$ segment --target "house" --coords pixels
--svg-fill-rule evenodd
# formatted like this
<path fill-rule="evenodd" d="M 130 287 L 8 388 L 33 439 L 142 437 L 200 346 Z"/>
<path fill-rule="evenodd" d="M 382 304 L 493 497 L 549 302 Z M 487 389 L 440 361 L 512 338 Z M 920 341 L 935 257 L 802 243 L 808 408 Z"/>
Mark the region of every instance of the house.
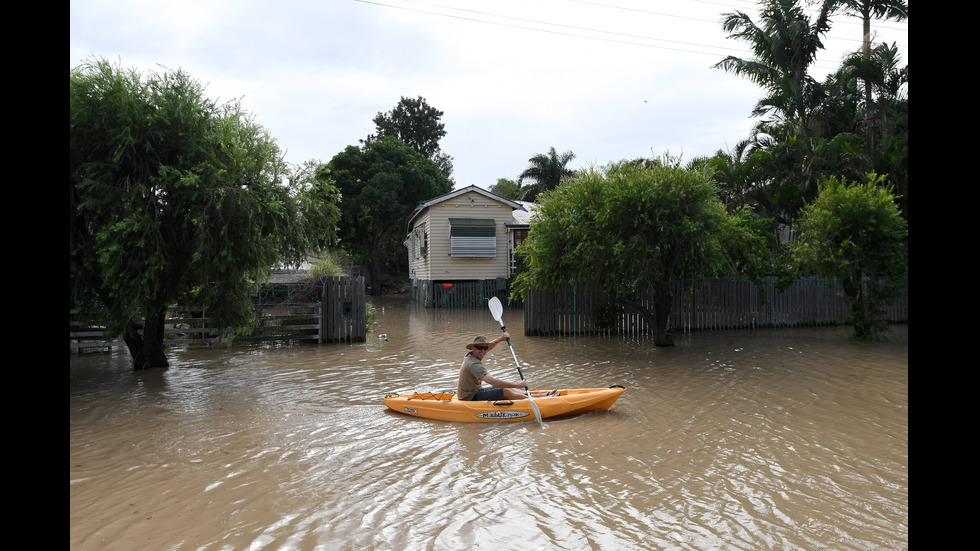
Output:
<path fill-rule="evenodd" d="M 421 203 L 408 218 L 404 243 L 409 257 L 409 275 L 412 281 L 413 298 L 432 306 L 440 304 L 446 291 L 456 288 L 455 293 L 462 294 L 462 289 L 475 289 L 476 301 L 487 298 L 487 293 L 506 291 L 508 281 L 514 274 L 515 266 L 512 252 L 528 233 L 530 210 L 523 204 L 502 198 L 476 186 L 470 186 Z"/>

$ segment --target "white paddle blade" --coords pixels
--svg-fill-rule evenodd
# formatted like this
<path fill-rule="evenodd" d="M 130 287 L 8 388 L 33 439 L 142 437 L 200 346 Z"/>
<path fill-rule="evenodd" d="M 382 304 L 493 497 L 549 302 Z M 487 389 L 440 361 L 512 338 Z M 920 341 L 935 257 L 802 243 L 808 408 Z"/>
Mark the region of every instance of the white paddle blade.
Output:
<path fill-rule="evenodd" d="M 502 306 L 500 300 L 496 297 L 492 297 L 489 301 L 489 308 L 492 315 L 495 320 L 499 322 L 501 321 L 502 310 Z"/>
<path fill-rule="evenodd" d="M 525 391 L 527 395 L 536 419 L 542 428 L 544 427 L 542 417 L 540 411 L 538 407 L 531 396 L 529 391 Z"/>

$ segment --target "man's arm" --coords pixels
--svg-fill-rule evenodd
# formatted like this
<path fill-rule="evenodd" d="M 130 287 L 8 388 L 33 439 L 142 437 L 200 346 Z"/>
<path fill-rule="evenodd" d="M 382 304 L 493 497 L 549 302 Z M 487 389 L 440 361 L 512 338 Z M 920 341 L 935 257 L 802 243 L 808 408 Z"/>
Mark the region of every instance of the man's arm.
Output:
<path fill-rule="evenodd" d="M 504 332 L 502 335 L 493 340 L 488 343 L 488 351 L 493 350 L 498 343 L 506 340 L 510 337 L 509 333 Z"/>
<path fill-rule="evenodd" d="M 486 383 L 498 388 L 523 388 L 527 386 L 527 381 L 522 379 L 523 380 L 514 383 L 499 379 L 491 375 L 487 374 L 481 380 Z"/>

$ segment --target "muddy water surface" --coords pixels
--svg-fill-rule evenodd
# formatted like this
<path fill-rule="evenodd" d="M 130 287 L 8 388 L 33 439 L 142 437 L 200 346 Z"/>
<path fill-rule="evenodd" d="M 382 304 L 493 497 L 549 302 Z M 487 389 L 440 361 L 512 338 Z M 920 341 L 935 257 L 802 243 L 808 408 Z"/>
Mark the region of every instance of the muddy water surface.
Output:
<path fill-rule="evenodd" d="M 455 424 L 417 419 L 387 411 L 380 402 L 386 392 L 453 389 L 464 346 L 476 334 L 495 335 L 500 329 L 486 311 L 425 311 L 399 298 L 375 300 L 381 317 L 368 344 L 174 350 L 171 369 L 133 374 L 123 352 L 70 358 L 70 549 L 699 549 L 900 549 L 908 547 L 908 326 L 897 326 L 884 343 L 851 343 L 847 329 L 821 328 L 700 333 L 679 337 L 677 347 L 659 350 L 640 337 L 522 337 L 521 311 L 505 309 L 504 316 L 528 380 L 537 388 L 626 385 L 627 391 L 611 410 L 537 423 Z M 494 375 L 514 380 L 517 371 L 505 349 L 496 349 L 485 362 Z"/>

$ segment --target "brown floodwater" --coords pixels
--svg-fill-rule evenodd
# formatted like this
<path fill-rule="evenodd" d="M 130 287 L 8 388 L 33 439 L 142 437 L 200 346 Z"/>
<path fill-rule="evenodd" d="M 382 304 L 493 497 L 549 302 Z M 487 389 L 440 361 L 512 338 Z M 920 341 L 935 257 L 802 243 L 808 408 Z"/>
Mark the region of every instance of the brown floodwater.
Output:
<path fill-rule="evenodd" d="M 487 310 L 422 310 L 401 297 L 373 300 L 380 315 L 367 343 L 348 345 L 259 346 L 173 350 L 171 369 L 134 373 L 124 352 L 70 356 L 70 548 L 82 550 L 385 549 L 712 549 L 903 549 L 908 547 L 908 326 L 895 326 L 882 342 L 856 343 L 847 329 L 827 328 L 744 330 L 677 335 L 675 348 L 654 348 L 645 337 L 523 337 L 521 310 L 506 309 L 503 315 L 531 388 L 572 388 L 623 385 L 628 389 L 612 409 L 535 423 L 455 424 L 414 418 L 388 411 L 381 403 L 385 393 L 453 389 L 466 343 L 476 334 L 495 335 L 500 329 Z M 515 380 L 517 371 L 506 349 L 498 348 L 484 361 L 494 376 Z"/>

